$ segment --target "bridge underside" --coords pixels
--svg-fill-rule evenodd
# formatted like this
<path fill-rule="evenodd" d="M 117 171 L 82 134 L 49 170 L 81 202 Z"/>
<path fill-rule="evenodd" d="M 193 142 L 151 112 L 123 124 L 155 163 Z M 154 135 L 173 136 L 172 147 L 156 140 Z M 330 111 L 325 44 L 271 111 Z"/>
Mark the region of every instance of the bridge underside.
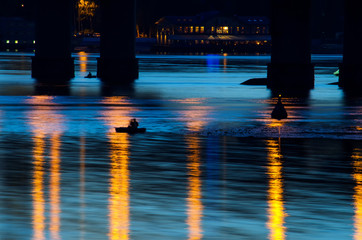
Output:
<path fill-rule="evenodd" d="M 311 61 L 311 0 L 271 0 L 271 23 L 272 45 L 271 61 L 268 66 L 267 87 L 273 89 L 314 89 L 314 67 Z M 97 67 L 97 75 L 103 82 L 121 84 L 133 82 L 138 76 L 138 61 L 135 56 L 136 24 L 136 15 L 135 0 L 124 1 L 114 0 L 101 1 L 101 37 L 100 56 Z M 55 0 L 51 2 L 58 7 L 56 11 L 50 11 L 48 0 L 37 0 L 36 37 L 36 52 L 32 62 L 32 76 L 40 81 L 49 82 L 67 81 L 74 77 L 74 60 L 71 56 L 72 18 L 73 0 Z M 345 0 L 345 36 L 343 62 L 340 66 L 339 86 L 346 89 L 359 89 L 362 85 L 362 44 L 362 31 L 360 27 L 362 23 L 359 10 L 353 0 Z"/>

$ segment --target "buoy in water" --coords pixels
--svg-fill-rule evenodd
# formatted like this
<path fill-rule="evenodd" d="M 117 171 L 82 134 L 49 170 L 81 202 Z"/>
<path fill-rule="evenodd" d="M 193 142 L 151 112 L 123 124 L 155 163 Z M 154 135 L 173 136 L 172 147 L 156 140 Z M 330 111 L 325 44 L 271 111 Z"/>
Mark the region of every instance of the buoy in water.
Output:
<path fill-rule="evenodd" d="M 283 104 L 281 100 L 281 95 L 278 96 L 278 101 L 276 105 L 271 114 L 271 117 L 278 120 L 285 119 L 288 117 L 287 111 L 285 109 Z"/>

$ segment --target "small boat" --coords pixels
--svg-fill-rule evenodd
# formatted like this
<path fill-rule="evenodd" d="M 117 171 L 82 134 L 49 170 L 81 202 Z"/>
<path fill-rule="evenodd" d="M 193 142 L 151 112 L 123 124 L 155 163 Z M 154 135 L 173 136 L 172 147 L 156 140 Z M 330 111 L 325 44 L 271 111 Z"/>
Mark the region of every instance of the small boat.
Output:
<path fill-rule="evenodd" d="M 276 105 L 271 114 L 271 117 L 274 119 L 280 120 L 282 119 L 286 119 L 288 116 L 287 112 L 284 107 L 283 103 L 281 101 L 281 95 L 279 95 L 277 104 Z"/>
<path fill-rule="evenodd" d="M 97 76 L 96 75 L 92 75 L 92 74 L 90 71 L 87 76 L 83 77 L 86 78 L 96 78 Z"/>
<path fill-rule="evenodd" d="M 123 127 L 115 127 L 115 131 L 118 133 L 128 133 L 132 134 L 137 133 L 142 133 L 146 132 L 146 128 L 139 128 Z"/>

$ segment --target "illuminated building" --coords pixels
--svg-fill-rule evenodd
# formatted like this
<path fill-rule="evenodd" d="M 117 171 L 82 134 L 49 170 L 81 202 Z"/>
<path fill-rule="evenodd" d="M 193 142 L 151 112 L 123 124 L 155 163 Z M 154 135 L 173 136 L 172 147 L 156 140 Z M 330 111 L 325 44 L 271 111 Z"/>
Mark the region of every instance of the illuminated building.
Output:
<path fill-rule="evenodd" d="M 201 13 L 195 16 L 167 16 L 162 18 L 156 22 L 157 40 L 159 50 L 182 51 L 217 52 L 245 52 L 254 51 L 258 52 L 265 51 L 269 51 L 270 45 L 270 22 L 267 17 L 253 16 L 225 16 L 221 15 L 217 12 Z"/>

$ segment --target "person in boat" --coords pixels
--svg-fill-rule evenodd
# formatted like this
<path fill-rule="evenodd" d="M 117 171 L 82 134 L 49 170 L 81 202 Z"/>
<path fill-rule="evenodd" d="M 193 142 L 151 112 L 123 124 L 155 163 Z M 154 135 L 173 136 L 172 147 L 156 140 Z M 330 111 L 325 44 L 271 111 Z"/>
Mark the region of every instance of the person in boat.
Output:
<path fill-rule="evenodd" d="M 87 78 L 92 78 L 93 76 L 91 72 L 90 71 L 86 77 Z"/>
<path fill-rule="evenodd" d="M 281 95 L 278 96 L 278 101 L 276 105 L 271 114 L 271 117 L 274 119 L 279 119 L 277 120 L 286 119 L 288 116 L 287 111 L 285 109 L 283 104 L 281 100 Z"/>
<path fill-rule="evenodd" d="M 139 124 L 135 118 L 131 119 L 129 124 L 128 127 L 129 128 L 133 129 L 137 129 L 139 125 Z"/>

